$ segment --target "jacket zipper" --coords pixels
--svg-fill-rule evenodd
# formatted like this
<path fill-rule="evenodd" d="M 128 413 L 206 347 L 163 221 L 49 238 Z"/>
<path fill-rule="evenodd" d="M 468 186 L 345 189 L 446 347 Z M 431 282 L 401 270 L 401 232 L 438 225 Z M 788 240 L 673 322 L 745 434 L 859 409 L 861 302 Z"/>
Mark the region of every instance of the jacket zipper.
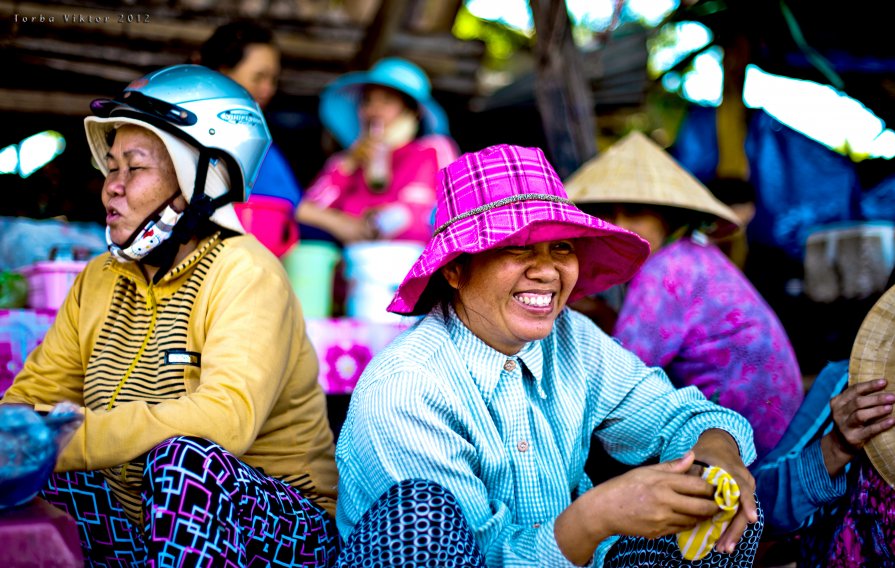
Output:
<path fill-rule="evenodd" d="M 148 329 L 146 334 L 139 349 L 130 365 L 116 387 L 107 405 L 107 410 L 111 410 L 113 407 L 118 395 L 126 382 L 138 364 L 154 332 L 157 318 L 157 302 L 154 293 L 154 289 L 151 283 L 147 287 L 146 303 L 147 309 L 151 310 L 151 317 Z M 125 462 L 121 467 L 120 477 L 122 482 L 127 482 L 127 468 L 130 462 Z"/>

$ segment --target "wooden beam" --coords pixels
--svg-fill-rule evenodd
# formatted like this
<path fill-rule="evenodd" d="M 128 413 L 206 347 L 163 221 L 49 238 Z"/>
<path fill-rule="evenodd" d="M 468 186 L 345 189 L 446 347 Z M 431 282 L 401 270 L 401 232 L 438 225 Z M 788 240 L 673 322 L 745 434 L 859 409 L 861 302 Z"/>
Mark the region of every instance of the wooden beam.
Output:
<path fill-rule="evenodd" d="M 457 14 L 462 4 L 462 0 L 416 0 L 411 10 L 407 24 L 409 29 L 418 33 L 449 33 L 452 29 Z"/>
<path fill-rule="evenodd" d="M 31 30 L 40 27 L 41 35 L 45 34 L 49 26 L 61 26 L 66 31 L 74 31 L 91 35 L 90 45 L 138 40 L 157 42 L 163 45 L 173 42 L 181 42 L 187 45 L 198 46 L 208 39 L 220 22 L 212 22 L 149 14 L 148 22 L 119 22 L 119 15 L 123 13 L 146 16 L 145 10 L 136 7 L 125 10 L 112 10 L 96 8 L 82 9 L 55 4 L 17 3 L 0 0 L 0 13 L 11 19 L 16 27 L 14 37 L 24 37 L 29 35 Z M 314 26 L 307 26 L 296 31 L 281 30 L 275 33 L 284 56 L 338 62 L 348 60 L 355 55 L 357 48 L 357 32 Z M 24 22 L 26 16 L 42 16 L 47 20 L 53 17 L 54 23 Z"/>
<path fill-rule="evenodd" d="M 24 81 L 17 84 L 11 80 L 6 86 L 36 90 L 43 82 L 29 79 L 57 73 L 63 78 L 55 89 L 77 91 L 107 91 L 109 82 L 122 85 L 154 69 L 186 62 L 191 52 L 204 42 L 224 19 L 224 9 L 203 16 L 192 13 L 179 14 L 170 4 L 117 10 L 95 3 L 80 7 L 64 0 L 45 3 L 30 2 L 18 3 L 0 0 L 0 17 L 8 18 L 10 34 L 0 39 L 0 52 L 13 64 Z M 371 65 L 384 50 L 415 62 L 429 73 L 434 89 L 464 95 L 475 94 L 477 87 L 476 75 L 484 48 L 483 42 L 458 40 L 448 33 L 413 33 L 401 30 L 404 4 L 410 0 L 387 0 L 379 9 L 384 19 L 378 33 L 365 34 L 363 29 L 351 24 L 286 20 L 277 22 L 275 34 L 283 56 L 283 70 L 279 91 L 286 96 L 306 97 L 318 95 L 327 84 L 346 71 L 357 54 L 364 53 Z M 150 12 L 149 23 L 119 23 L 117 14 L 122 11 L 136 13 L 142 10 Z M 45 112 L 57 112 L 57 106 L 40 97 L 34 103 Z M 45 22 L 31 22 L 29 18 L 42 16 Z M 364 41 L 374 46 L 368 50 L 360 48 Z"/>
<path fill-rule="evenodd" d="M 157 16 L 140 7 L 113 10 L 94 7 L 88 8 L 79 8 L 67 5 L 1 1 L 0 6 L 0 13 L 7 14 L 16 26 L 18 34 L 27 33 L 29 27 L 51 27 L 60 26 L 67 30 L 79 30 L 101 35 L 123 36 L 164 41 L 178 39 L 199 42 L 210 36 L 216 26 L 211 24 Z M 26 21 L 26 18 L 42 16 L 46 19 L 45 23 Z M 135 20 L 127 22 L 127 15 L 133 15 Z"/>
<path fill-rule="evenodd" d="M 351 68 L 357 70 L 367 69 L 387 54 L 392 39 L 400 25 L 405 14 L 408 0 L 381 0 L 379 8 L 365 35 L 353 60 Z"/>
<path fill-rule="evenodd" d="M 186 54 L 179 54 L 171 51 L 137 50 L 111 45 L 77 43 L 69 41 L 48 38 L 16 37 L 10 40 L 10 46 L 25 54 L 51 54 L 51 56 L 59 56 L 95 60 L 110 63 L 116 63 L 143 68 L 162 67 L 186 62 Z"/>
<path fill-rule="evenodd" d="M 391 44 L 392 51 L 401 51 L 424 52 L 459 58 L 473 58 L 477 60 L 484 54 L 485 48 L 483 41 L 473 40 L 466 41 L 459 40 L 449 33 L 435 34 L 399 33 L 394 34 Z"/>
<path fill-rule="evenodd" d="M 78 62 L 69 60 L 47 57 L 26 56 L 19 59 L 24 63 L 39 67 L 105 79 L 120 83 L 122 87 L 126 84 L 143 75 L 141 71 L 132 66 L 124 66 L 93 62 Z"/>
<path fill-rule="evenodd" d="M 51 113 L 60 115 L 81 116 L 86 116 L 90 114 L 90 101 L 109 95 L 71 94 L 73 93 L 6 89 L 0 88 L 0 111 L 23 113 Z"/>
<path fill-rule="evenodd" d="M 536 32 L 536 71 L 535 94 L 541 116 L 552 164 L 561 178 L 567 177 L 597 153 L 595 137 L 596 125 L 590 88 L 584 76 L 580 52 L 574 44 L 571 33 L 571 24 L 564 0 L 530 0 Z"/>

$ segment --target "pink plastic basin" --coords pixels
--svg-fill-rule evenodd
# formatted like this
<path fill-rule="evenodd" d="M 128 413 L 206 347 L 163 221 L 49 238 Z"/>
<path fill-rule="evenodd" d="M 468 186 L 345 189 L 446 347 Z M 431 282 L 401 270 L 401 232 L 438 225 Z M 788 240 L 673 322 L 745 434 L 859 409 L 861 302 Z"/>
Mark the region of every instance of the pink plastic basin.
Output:
<path fill-rule="evenodd" d="M 286 253 L 299 239 L 298 227 L 294 219 L 293 207 L 288 200 L 276 197 L 251 195 L 248 202 L 234 204 L 237 215 L 246 231 L 254 236 L 278 257 Z"/>

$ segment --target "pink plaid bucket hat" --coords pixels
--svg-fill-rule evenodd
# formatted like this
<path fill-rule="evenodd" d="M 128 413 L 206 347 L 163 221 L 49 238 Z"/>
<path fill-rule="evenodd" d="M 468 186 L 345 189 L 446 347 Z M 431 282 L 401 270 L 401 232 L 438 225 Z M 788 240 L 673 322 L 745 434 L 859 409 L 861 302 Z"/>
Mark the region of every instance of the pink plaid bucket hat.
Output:
<path fill-rule="evenodd" d="M 397 290 L 387 311 L 400 314 L 412 314 L 432 275 L 462 253 L 475 254 L 504 246 L 521 246 L 553 240 L 578 239 L 576 250 L 579 261 L 579 278 L 570 296 L 569 302 L 602 291 L 630 279 L 649 255 L 649 245 L 637 235 L 584 213 L 570 201 L 558 176 L 540 149 L 498 144 L 475 153 L 466 153 L 439 172 L 435 223 L 436 229 L 422 253 Z"/>

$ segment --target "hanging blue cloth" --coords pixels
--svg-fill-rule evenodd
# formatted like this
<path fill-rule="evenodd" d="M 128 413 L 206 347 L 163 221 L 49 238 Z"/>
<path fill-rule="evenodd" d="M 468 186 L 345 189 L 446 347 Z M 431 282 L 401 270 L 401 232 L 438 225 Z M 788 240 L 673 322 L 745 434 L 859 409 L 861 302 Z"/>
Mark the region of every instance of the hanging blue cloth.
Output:
<path fill-rule="evenodd" d="M 794 259 L 801 260 L 804 255 L 806 238 L 813 228 L 829 223 L 859 219 L 860 186 L 855 167 L 849 158 L 836 153 L 819 143 L 784 125 L 763 111 L 757 111 L 749 125 L 746 144 L 751 174 L 750 180 L 756 188 L 756 215 L 747 229 L 750 241 L 781 248 Z"/>
<path fill-rule="evenodd" d="M 867 190 L 860 197 L 860 212 L 863 219 L 870 220 L 895 220 L 895 175 L 891 175 L 883 180 L 874 187 Z"/>
<path fill-rule="evenodd" d="M 715 178 L 719 156 L 716 123 L 716 108 L 694 105 L 688 112 L 680 126 L 673 145 L 668 152 L 688 171 L 703 183 L 710 181 Z"/>

